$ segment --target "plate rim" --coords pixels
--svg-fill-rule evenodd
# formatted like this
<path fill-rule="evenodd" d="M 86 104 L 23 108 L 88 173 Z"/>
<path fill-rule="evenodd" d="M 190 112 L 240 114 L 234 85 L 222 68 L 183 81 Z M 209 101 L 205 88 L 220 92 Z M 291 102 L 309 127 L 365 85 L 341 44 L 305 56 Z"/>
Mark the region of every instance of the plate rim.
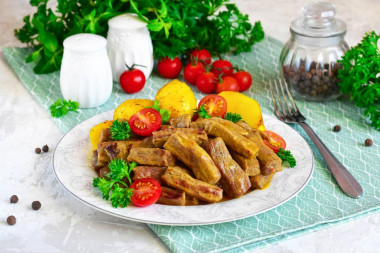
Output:
<path fill-rule="evenodd" d="M 127 220 L 148 224 L 162 225 L 183 226 L 196 226 L 209 225 L 235 221 L 258 215 L 271 210 L 279 206 L 284 204 L 289 201 L 300 193 L 305 187 L 309 182 L 313 174 L 314 170 L 314 156 L 309 144 L 300 134 L 300 133 L 283 122 L 272 116 L 262 113 L 263 118 L 268 117 L 288 126 L 295 132 L 304 140 L 307 145 L 308 150 L 311 155 L 311 168 L 309 173 L 306 179 L 300 187 L 291 195 L 279 202 L 269 207 L 263 209 L 254 213 L 241 215 L 238 217 L 234 217 L 229 219 L 225 219 L 218 221 L 190 222 L 186 222 L 180 223 L 152 221 L 145 219 L 141 219 L 133 217 L 129 217 L 109 211 L 98 206 L 85 200 L 78 196 L 66 187 L 58 175 L 55 166 L 55 160 L 57 149 L 60 144 L 65 137 L 75 129 L 86 123 L 88 121 L 96 117 L 101 117 L 101 115 L 110 113 L 115 110 L 108 110 L 87 119 L 81 122 L 64 134 L 57 144 L 53 154 L 52 165 L 54 174 L 58 181 L 68 193 L 76 199 L 85 204 L 103 213 L 116 217 Z M 183 206 L 184 209 L 187 206 Z"/>

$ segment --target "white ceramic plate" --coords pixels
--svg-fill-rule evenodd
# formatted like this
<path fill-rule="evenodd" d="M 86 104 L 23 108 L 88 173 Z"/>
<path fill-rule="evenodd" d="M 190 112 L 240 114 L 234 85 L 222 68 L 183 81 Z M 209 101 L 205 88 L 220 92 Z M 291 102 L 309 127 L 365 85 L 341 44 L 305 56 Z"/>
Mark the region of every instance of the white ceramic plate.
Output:
<path fill-rule="evenodd" d="M 95 171 L 91 167 L 91 158 L 92 148 L 89 137 L 89 130 L 96 124 L 113 118 L 113 111 L 108 111 L 79 124 L 64 136 L 58 144 L 55 151 L 53 161 L 54 171 L 61 184 L 75 197 L 84 203 L 98 210 L 118 217 L 140 222 L 167 225 L 200 225 L 220 223 L 240 219 L 267 211 L 288 201 L 304 188 L 313 173 L 313 155 L 307 143 L 297 132 L 287 125 L 272 117 L 263 114 L 264 123 L 267 129 L 279 134 L 287 141 L 287 149 L 291 150 L 297 161 L 297 166 L 293 168 L 285 168 L 282 172 L 276 173 L 268 189 L 253 191 L 240 198 L 214 204 L 195 206 L 171 206 L 155 204 L 151 206 L 143 208 L 131 206 L 124 208 L 113 208 L 110 202 L 102 199 L 100 192 L 92 186 L 93 178 L 97 176 Z"/>

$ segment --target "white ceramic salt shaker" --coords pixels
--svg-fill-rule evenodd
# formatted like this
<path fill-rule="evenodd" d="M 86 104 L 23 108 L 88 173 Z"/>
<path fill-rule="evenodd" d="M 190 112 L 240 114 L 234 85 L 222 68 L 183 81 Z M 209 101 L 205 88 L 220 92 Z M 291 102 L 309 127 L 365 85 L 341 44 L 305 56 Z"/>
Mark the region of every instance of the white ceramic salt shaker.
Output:
<path fill-rule="evenodd" d="M 148 79 L 152 71 L 154 63 L 153 58 L 153 48 L 147 24 L 140 19 L 136 14 L 123 14 L 113 18 L 108 21 L 109 28 L 107 36 L 107 49 L 113 75 L 113 80 L 118 83 L 120 76 L 127 68 L 126 64 L 130 67 L 134 64 L 142 65 L 146 67 L 135 66 L 135 68 L 140 69 L 144 74 L 147 80 Z"/>
<path fill-rule="evenodd" d="M 82 33 L 80 34 L 73 35 L 65 39 L 63 43 L 64 49 L 60 75 L 60 84 L 62 95 L 66 100 L 70 99 L 78 102 L 80 108 L 87 108 L 96 107 L 105 103 L 109 98 L 112 92 L 112 88 L 113 84 L 112 79 L 112 72 L 106 49 L 107 40 L 103 37 L 98 35 Z"/>

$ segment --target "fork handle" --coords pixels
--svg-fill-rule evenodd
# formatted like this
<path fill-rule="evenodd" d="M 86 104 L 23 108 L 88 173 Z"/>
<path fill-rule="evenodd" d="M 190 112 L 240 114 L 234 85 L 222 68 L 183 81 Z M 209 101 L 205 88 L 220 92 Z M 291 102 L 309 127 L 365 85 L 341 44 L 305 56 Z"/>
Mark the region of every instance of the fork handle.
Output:
<path fill-rule="evenodd" d="M 345 194 L 353 198 L 359 198 L 363 195 L 363 190 L 360 184 L 356 180 L 350 173 L 331 152 L 314 132 L 309 125 L 304 122 L 298 122 L 301 127 L 302 127 L 312 140 L 318 149 L 325 161 L 328 167 L 332 173 L 335 179 L 342 190 Z"/>

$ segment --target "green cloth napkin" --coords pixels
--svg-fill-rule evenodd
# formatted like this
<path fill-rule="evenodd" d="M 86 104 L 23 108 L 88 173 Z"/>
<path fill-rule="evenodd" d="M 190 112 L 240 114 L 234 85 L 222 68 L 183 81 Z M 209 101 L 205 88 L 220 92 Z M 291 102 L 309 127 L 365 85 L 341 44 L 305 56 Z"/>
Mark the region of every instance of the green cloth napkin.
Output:
<path fill-rule="evenodd" d="M 364 196 L 359 199 L 353 199 L 348 197 L 339 189 L 327 168 L 322 158 L 311 141 L 299 126 L 293 126 L 306 140 L 312 148 L 315 159 L 315 171 L 308 185 L 296 196 L 284 204 L 262 214 L 240 220 L 220 224 L 201 226 L 174 226 L 148 225 L 173 252 L 209 252 L 213 251 L 242 252 L 251 250 L 271 244 L 309 232 L 317 230 L 371 213 L 380 212 L 380 171 L 378 167 L 380 163 L 379 148 L 380 132 L 372 129 L 360 110 L 345 98 L 341 98 L 335 101 L 322 103 L 297 101 L 298 106 L 303 114 L 307 117 L 310 125 L 327 146 L 348 169 L 364 188 Z M 241 54 L 237 56 L 230 55 L 225 57 L 240 68 L 247 70 L 252 74 L 254 82 L 251 88 L 245 94 L 255 99 L 260 103 L 263 113 L 273 116 L 273 110 L 269 90 L 269 80 L 278 76 L 279 65 L 278 60 L 282 44 L 268 36 L 264 41 L 254 46 L 252 52 Z M 31 50 L 24 48 L 4 48 L 3 52 L 7 60 L 23 83 L 41 105 L 49 113 L 49 106 L 57 99 L 61 97 L 59 85 L 59 72 L 43 75 L 35 75 L 32 70 L 34 64 L 26 64 L 24 60 L 26 55 Z M 91 109 L 82 109 L 77 113 L 70 113 L 65 117 L 53 119 L 65 133 L 80 122 L 100 113 L 114 108 L 126 99 L 135 98 L 146 98 L 153 99 L 158 89 L 168 81 L 159 77 L 154 72 L 142 92 L 132 95 L 126 95 L 115 82 L 111 97 L 107 103 L 99 107 Z M 363 146 L 366 138 L 374 140 L 374 145 L 370 147 Z M 334 125 L 342 126 L 341 132 L 337 133 L 331 131 Z M 197 99 L 203 98 L 202 94 L 192 87 Z"/>

